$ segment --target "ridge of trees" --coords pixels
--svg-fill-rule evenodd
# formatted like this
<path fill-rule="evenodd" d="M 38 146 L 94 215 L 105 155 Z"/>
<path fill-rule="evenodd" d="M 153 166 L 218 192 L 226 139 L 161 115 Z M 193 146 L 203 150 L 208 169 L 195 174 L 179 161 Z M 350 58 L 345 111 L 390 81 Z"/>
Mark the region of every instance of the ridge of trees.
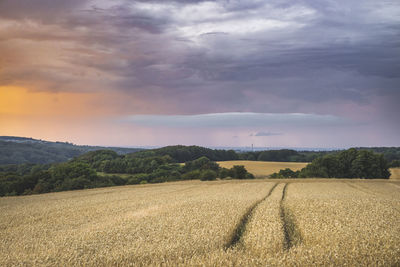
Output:
<path fill-rule="evenodd" d="M 0 165 L 11 164 L 22 164 L 27 163 L 44 164 L 61 162 L 65 162 L 71 159 L 87 152 L 102 149 L 107 149 L 112 150 L 120 154 L 125 154 L 143 150 L 138 148 L 118 148 L 116 147 L 108 148 L 93 146 L 80 146 L 69 143 L 59 142 L 51 142 L 19 137 L 0 137 Z"/>
<path fill-rule="evenodd" d="M 163 156 L 168 155 L 176 162 L 184 162 L 205 156 L 214 161 L 240 160 L 263 161 L 292 162 L 311 162 L 317 158 L 327 155 L 336 154 L 346 150 L 322 151 L 298 151 L 290 149 L 255 151 L 240 152 L 232 150 L 216 150 L 208 148 L 196 146 L 186 146 L 178 145 L 176 146 L 169 146 L 161 148 L 141 151 L 129 154 L 130 156 L 135 157 Z M 391 165 L 396 164 L 400 161 L 400 147 L 375 147 L 367 148 L 359 147 L 354 150 L 365 150 L 381 154 Z"/>
<path fill-rule="evenodd" d="M 381 154 L 374 153 L 374 148 L 363 149 L 355 148 L 343 151 L 306 153 L 292 150 L 277 150 L 254 152 L 238 153 L 232 150 L 216 150 L 195 146 L 170 146 L 162 148 L 142 151 L 121 155 L 114 151 L 105 149 L 87 152 L 63 163 L 39 164 L 26 163 L 22 164 L 0 165 L 0 196 L 50 192 L 128 184 L 151 183 L 196 179 L 207 180 L 231 178 L 242 179 L 248 179 L 255 178 L 242 166 L 235 166 L 230 169 L 221 168 L 215 161 L 245 159 L 249 160 L 290 161 L 303 160 L 304 155 L 309 158 L 314 158 L 310 164 L 300 171 L 283 170 L 271 176 L 286 178 L 324 177 L 329 178 L 387 178 L 391 175 L 388 171 L 389 166 L 398 166 L 399 162 L 396 158 L 398 148 L 380 148 Z M 395 159 L 389 164 L 386 157 Z"/>

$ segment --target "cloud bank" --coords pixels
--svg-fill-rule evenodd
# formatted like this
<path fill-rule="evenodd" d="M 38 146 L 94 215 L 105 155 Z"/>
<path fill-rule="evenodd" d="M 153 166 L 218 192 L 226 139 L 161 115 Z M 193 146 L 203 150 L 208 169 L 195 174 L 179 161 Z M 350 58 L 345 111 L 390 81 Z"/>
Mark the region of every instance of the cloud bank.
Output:
<path fill-rule="evenodd" d="M 240 112 L 231 112 L 229 113 L 216 113 L 192 115 L 133 115 L 123 119 L 120 121 L 132 123 L 136 125 L 152 127 L 152 126 L 173 127 L 206 128 L 210 127 L 227 128 L 237 127 L 250 128 L 290 125 L 294 127 L 321 126 L 335 126 L 348 124 L 349 122 L 342 118 L 329 115 L 323 115 L 296 113 L 289 113 L 285 114 Z M 261 132 L 256 134 L 256 136 L 266 136 L 266 133 Z"/>
<path fill-rule="evenodd" d="M 283 135 L 283 133 L 266 132 L 265 132 L 257 132 L 257 133 L 253 135 L 252 133 L 250 136 L 263 137 L 272 136 L 276 136 Z"/>

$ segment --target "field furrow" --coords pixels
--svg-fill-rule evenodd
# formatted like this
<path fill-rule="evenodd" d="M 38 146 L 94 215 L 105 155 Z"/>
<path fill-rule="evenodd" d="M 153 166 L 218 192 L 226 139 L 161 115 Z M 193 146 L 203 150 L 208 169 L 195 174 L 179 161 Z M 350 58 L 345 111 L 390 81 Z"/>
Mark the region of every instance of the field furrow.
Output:
<path fill-rule="evenodd" d="M 347 184 L 346 185 L 354 189 L 364 193 L 368 195 L 375 195 L 376 193 L 372 191 L 360 186 L 360 185 L 353 183 L 355 182 L 348 181 L 343 183 Z"/>
<path fill-rule="evenodd" d="M 400 200 L 399 198 L 400 194 L 400 190 L 389 183 L 378 182 L 372 181 L 364 181 L 350 182 L 350 181 L 345 183 L 355 189 L 365 193 L 372 199 L 378 202 L 382 205 L 386 206 L 387 209 L 391 209 L 395 212 L 400 213 Z"/>

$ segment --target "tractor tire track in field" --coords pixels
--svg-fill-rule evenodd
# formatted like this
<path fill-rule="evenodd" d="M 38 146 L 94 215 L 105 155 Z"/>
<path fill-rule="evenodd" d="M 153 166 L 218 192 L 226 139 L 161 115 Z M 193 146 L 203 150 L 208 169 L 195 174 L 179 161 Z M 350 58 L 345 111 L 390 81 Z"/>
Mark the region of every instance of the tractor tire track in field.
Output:
<path fill-rule="evenodd" d="M 365 188 L 360 187 L 350 182 L 343 182 L 347 185 L 352 188 L 367 194 L 369 195 L 373 194 L 371 195 L 376 195 L 376 193 L 372 191 Z"/>
<path fill-rule="evenodd" d="M 286 183 L 283 189 L 282 196 L 280 203 L 280 215 L 283 227 L 284 235 L 284 250 L 288 250 L 294 246 L 299 245 L 302 241 L 302 236 L 300 231 L 295 221 L 295 219 L 292 213 L 289 208 L 285 205 L 285 200 L 287 196 L 287 190 L 289 183 Z"/>
<path fill-rule="evenodd" d="M 380 195 L 386 196 L 385 195 L 385 194 L 381 192 L 378 192 L 374 190 L 367 188 L 364 186 L 359 184 L 355 184 L 350 182 L 343 182 L 347 185 L 357 190 L 367 194 L 370 195 L 372 195 L 376 197 Z M 399 213 L 400 213 L 400 210 L 398 208 L 391 206 L 392 209 Z"/>
<path fill-rule="evenodd" d="M 368 187 L 366 183 L 358 183 L 356 184 L 355 185 L 355 186 L 366 191 L 369 191 L 373 194 L 377 195 L 381 195 L 386 196 L 387 194 L 387 193 L 380 191 L 378 188 L 374 187 L 372 188 Z M 397 186 L 399 185 L 394 185 Z"/>
<path fill-rule="evenodd" d="M 278 183 L 275 183 L 269 191 L 267 195 L 263 198 L 258 201 L 248 208 L 244 215 L 241 218 L 239 222 L 232 233 L 229 239 L 229 240 L 225 246 L 225 250 L 227 250 L 234 247 L 241 239 L 246 229 L 246 226 L 252 216 L 253 213 L 256 208 L 259 204 L 267 199 L 272 193 L 276 187 L 277 187 Z"/>
<path fill-rule="evenodd" d="M 371 189 L 366 186 L 366 185 L 359 183 L 355 185 L 357 187 L 366 191 L 368 191 L 372 193 L 370 194 L 378 195 L 378 194 L 382 195 L 386 195 L 385 193 L 381 192 L 378 190 Z"/>
<path fill-rule="evenodd" d="M 284 187 L 282 191 L 282 196 L 279 202 L 279 215 L 281 220 L 283 231 L 284 238 L 283 242 L 284 244 L 283 249 L 287 251 L 294 246 L 299 245 L 302 241 L 302 236 L 300 231 L 295 221 L 295 219 L 292 213 L 285 203 L 287 195 L 287 190 L 289 183 L 285 183 Z M 275 189 L 278 185 L 277 182 L 270 190 L 266 196 L 248 208 L 246 212 L 242 217 L 232 234 L 228 242 L 225 247 L 225 250 L 235 247 L 240 241 L 246 230 L 246 227 L 250 220 L 253 216 L 255 209 L 272 194 Z"/>
<path fill-rule="evenodd" d="M 395 187 L 400 188 L 400 185 L 397 184 L 393 182 L 391 182 L 389 183 L 395 186 Z"/>
<path fill-rule="evenodd" d="M 387 195 L 385 194 L 386 193 L 380 192 L 376 190 L 371 189 L 364 185 L 359 183 L 356 184 L 351 182 L 345 182 L 346 184 L 355 189 L 371 195 L 377 196 L 380 195 Z"/>

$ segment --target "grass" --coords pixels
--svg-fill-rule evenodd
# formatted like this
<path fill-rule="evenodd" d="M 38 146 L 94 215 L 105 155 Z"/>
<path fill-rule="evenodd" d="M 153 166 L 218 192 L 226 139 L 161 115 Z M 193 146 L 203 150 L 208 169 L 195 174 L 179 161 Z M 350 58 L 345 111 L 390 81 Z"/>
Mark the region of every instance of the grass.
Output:
<path fill-rule="evenodd" d="M 299 170 L 305 167 L 309 163 L 295 162 L 276 162 L 254 161 L 242 161 L 225 161 L 217 162 L 221 167 L 230 168 L 236 165 L 244 165 L 246 169 L 257 177 L 266 177 L 282 169 L 289 168 L 295 171 Z"/>
<path fill-rule="evenodd" d="M 220 181 L 206 182 L 190 181 L 145 185 L 126 186 L 15 197 L 0 198 L 0 266 L 31 265 L 45 266 L 76 265 L 96 266 L 125 265 L 146 266 L 150 265 L 197 266 L 280 266 L 341 265 L 360 266 L 375 265 L 396 266 L 400 261 L 400 181 L 335 180 L 316 179 L 294 180 L 266 180 Z"/>

